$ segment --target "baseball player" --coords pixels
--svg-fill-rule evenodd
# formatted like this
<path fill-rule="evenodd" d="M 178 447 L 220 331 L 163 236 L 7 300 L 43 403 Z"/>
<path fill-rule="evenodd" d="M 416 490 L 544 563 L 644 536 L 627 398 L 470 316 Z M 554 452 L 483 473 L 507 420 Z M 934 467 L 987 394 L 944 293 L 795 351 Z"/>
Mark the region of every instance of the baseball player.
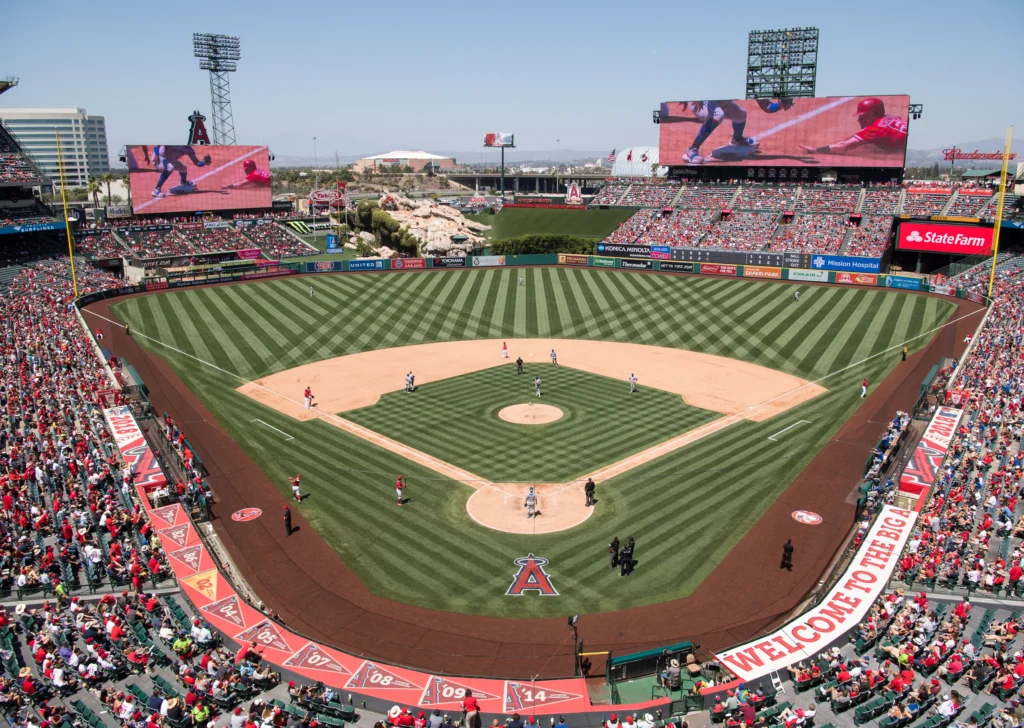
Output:
<path fill-rule="evenodd" d="M 502 358 L 507 359 L 509 358 L 509 356 L 507 348 L 507 342 L 503 342 L 502 351 Z"/>
<path fill-rule="evenodd" d="M 248 159 L 243 162 L 242 168 L 245 176 L 243 180 L 235 183 L 221 185 L 221 189 L 234 189 L 252 187 L 270 187 L 271 183 L 271 177 L 269 171 L 258 169 L 255 160 Z"/>
<path fill-rule="evenodd" d="M 530 486 L 529 490 L 527 494 L 524 506 L 527 510 L 527 514 L 528 518 L 534 517 L 536 514 L 537 497 L 535 491 L 534 486 Z"/>
<path fill-rule="evenodd" d="M 535 392 L 537 398 L 541 397 L 541 381 L 540 377 L 535 375 L 534 381 L 535 387 Z"/>
<path fill-rule="evenodd" d="M 162 187 L 173 171 L 178 171 L 180 179 L 180 186 L 189 187 L 193 192 L 198 187 L 187 179 L 187 168 L 180 158 L 187 157 L 198 168 L 209 165 L 212 161 L 209 154 L 205 155 L 202 160 L 198 158 L 192 146 L 182 145 L 163 145 L 154 147 L 152 162 L 154 168 L 161 172 L 155 188 L 152 193 L 153 198 L 165 196 Z"/>
<path fill-rule="evenodd" d="M 745 137 L 743 134 L 747 120 L 747 112 L 734 101 L 729 101 L 694 101 L 683 107 L 694 114 L 695 118 L 684 116 L 674 116 L 669 113 L 668 103 L 663 103 L 660 115 L 660 123 L 682 121 L 700 123 L 701 125 L 693 142 L 683 155 L 683 163 L 698 165 L 704 163 L 705 159 L 699 152 L 701 146 L 725 119 L 732 123 L 733 131 L 731 145 L 756 148 L 760 145 L 752 138 Z"/>
<path fill-rule="evenodd" d="M 395 486 L 396 487 L 397 503 L 398 507 L 403 505 L 403 492 L 406 486 L 402 475 L 398 475 Z"/>
<path fill-rule="evenodd" d="M 517 375 L 523 374 L 523 361 L 521 357 L 517 357 L 516 363 L 517 371 Z"/>
<path fill-rule="evenodd" d="M 301 474 L 297 474 L 294 478 L 291 479 L 291 487 L 294 499 L 300 504 L 302 500 L 302 495 L 300 491 L 300 486 Z"/>
<path fill-rule="evenodd" d="M 637 391 L 636 382 L 637 384 L 638 379 L 634 373 L 631 373 L 628 379 L 630 386 L 630 393 L 636 393 Z"/>
<path fill-rule="evenodd" d="M 609 544 L 608 549 L 610 556 L 610 567 L 613 571 L 618 564 L 620 543 L 619 539 L 616 535 Z"/>
<path fill-rule="evenodd" d="M 797 302 L 799 301 L 799 297 L 800 293 L 799 289 L 795 289 L 797 290 L 794 290 L 794 301 Z"/>
<path fill-rule="evenodd" d="M 519 286 L 522 287 L 524 286 L 524 280 L 523 276 L 519 276 Z"/>
<path fill-rule="evenodd" d="M 408 393 L 412 392 L 412 386 L 413 376 L 411 371 L 406 374 L 405 380 L 405 391 Z"/>
<path fill-rule="evenodd" d="M 868 379 L 865 377 L 862 382 L 862 391 L 861 398 L 865 398 L 867 393 L 868 385 Z"/>
<path fill-rule="evenodd" d="M 305 409 L 309 410 L 313 406 L 313 402 L 314 396 L 311 390 L 311 386 L 307 386 L 304 391 Z"/>
<path fill-rule="evenodd" d="M 311 285 L 309 289 L 309 294 L 310 298 L 313 298 L 314 296 L 314 287 Z"/>
<path fill-rule="evenodd" d="M 554 349 L 552 349 L 550 353 L 550 356 L 552 364 L 558 366 L 557 355 Z"/>
<path fill-rule="evenodd" d="M 845 153 L 869 144 L 884 152 L 901 152 L 907 145 L 908 122 L 898 116 L 886 113 L 883 100 L 876 98 L 865 98 L 859 102 L 855 115 L 861 128 L 856 134 L 844 140 L 818 147 L 799 144 L 801 149 L 812 154 L 826 154 Z"/>

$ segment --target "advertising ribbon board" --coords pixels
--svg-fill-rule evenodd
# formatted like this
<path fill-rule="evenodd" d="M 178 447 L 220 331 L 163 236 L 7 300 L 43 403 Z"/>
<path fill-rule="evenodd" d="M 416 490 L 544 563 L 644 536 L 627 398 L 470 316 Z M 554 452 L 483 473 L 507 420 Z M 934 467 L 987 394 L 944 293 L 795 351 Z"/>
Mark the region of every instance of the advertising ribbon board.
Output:
<path fill-rule="evenodd" d="M 916 291 L 921 289 L 921 279 L 913 277 L 900 276 L 896 275 L 887 275 L 886 280 L 886 287 Z"/>
<path fill-rule="evenodd" d="M 828 282 L 829 271 L 819 270 L 789 269 L 787 275 L 788 280 L 795 280 L 811 282 Z"/>
<path fill-rule="evenodd" d="M 584 266 L 588 265 L 588 255 L 582 255 L 558 253 L 558 263 L 564 265 L 569 265 Z"/>
<path fill-rule="evenodd" d="M 782 279 L 782 268 L 755 266 L 749 265 L 744 267 L 743 276 L 749 278 L 774 279 Z"/>
<path fill-rule="evenodd" d="M 943 406 L 937 409 L 921 440 L 914 450 L 900 479 L 899 492 L 904 493 L 917 498 L 919 508 L 923 504 L 928 491 L 934 483 L 964 410 Z"/>
<path fill-rule="evenodd" d="M 505 256 L 501 255 L 485 255 L 472 258 L 472 267 L 484 267 L 505 266 Z"/>

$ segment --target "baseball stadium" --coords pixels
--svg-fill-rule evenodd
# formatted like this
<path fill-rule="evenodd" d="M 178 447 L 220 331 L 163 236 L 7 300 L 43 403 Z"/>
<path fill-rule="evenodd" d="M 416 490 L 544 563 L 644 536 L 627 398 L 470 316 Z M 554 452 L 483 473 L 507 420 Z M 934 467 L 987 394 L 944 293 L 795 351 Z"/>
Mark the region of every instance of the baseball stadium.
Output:
<path fill-rule="evenodd" d="M 0 123 L 0 304 L 4 312 L 0 547 L 5 555 L 0 607 L 1 710 L 15 726 L 302 728 L 351 722 L 415 728 L 577 726 L 684 728 L 691 726 L 1017 726 L 1024 680 L 1020 626 L 1024 600 L 1020 369 L 1024 182 L 1009 170 L 1009 138 L 996 177 L 905 179 L 908 130 L 921 112 L 909 95 L 827 96 L 769 93 L 740 100 L 667 101 L 654 114 L 661 146 L 614 149 L 612 175 L 567 170 L 550 181 L 501 169 L 497 195 L 478 191 L 496 173 L 450 164 L 445 185 L 473 178 L 473 205 L 333 178 L 299 197 L 274 194 L 279 173 L 268 145 L 230 145 L 194 111 L 189 145 L 126 145 L 128 206 L 68 205 L 24 140 Z M 402 173 L 423 185 L 439 184 L 433 169 Z M 779 31 L 754 31 L 749 42 L 778 42 Z M 515 145 L 512 134 L 487 133 L 488 144 Z"/>

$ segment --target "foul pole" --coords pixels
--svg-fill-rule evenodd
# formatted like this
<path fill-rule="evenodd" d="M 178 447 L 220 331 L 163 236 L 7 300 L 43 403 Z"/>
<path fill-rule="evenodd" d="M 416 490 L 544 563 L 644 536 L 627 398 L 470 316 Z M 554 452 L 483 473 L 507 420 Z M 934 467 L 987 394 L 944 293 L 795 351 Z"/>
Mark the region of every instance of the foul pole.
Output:
<path fill-rule="evenodd" d="M 55 133 L 58 157 L 59 175 L 62 197 L 64 220 L 70 260 L 74 295 L 77 300 L 78 297 L 77 279 L 75 269 L 73 244 L 67 205 L 66 192 L 65 169 L 63 159 L 60 134 L 55 128 Z"/>
<path fill-rule="evenodd" d="M 992 262 L 988 290 L 988 296 L 991 300 L 997 261 L 1000 233 L 1003 214 L 1006 183 L 1013 130 L 1012 124 L 1007 130 L 1002 161 L 995 224 L 993 232 L 993 245 Z"/>

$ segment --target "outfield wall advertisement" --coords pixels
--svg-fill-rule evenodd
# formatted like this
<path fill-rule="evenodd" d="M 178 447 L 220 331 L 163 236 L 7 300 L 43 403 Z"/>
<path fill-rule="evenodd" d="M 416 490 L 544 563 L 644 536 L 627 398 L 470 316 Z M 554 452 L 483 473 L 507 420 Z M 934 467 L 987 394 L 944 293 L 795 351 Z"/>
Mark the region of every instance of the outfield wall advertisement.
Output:
<path fill-rule="evenodd" d="M 664 102 L 660 106 L 659 133 L 660 164 L 670 166 L 830 167 L 903 168 L 905 159 L 908 127 L 909 95 L 865 96 L 784 99 L 707 100 Z"/>
<path fill-rule="evenodd" d="M 989 255 L 992 251 L 994 228 L 966 225 L 956 225 L 910 221 L 900 223 L 897 236 L 897 249 L 901 250 L 944 253 L 954 255 Z"/>
<path fill-rule="evenodd" d="M 850 256 L 820 255 L 812 255 L 809 268 L 816 269 L 868 273 L 881 273 L 881 259 Z"/>
<path fill-rule="evenodd" d="M 917 513 L 887 505 L 882 509 L 844 574 L 820 604 L 774 632 L 740 646 L 716 654 L 716 658 L 739 679 L 748 683 L 776 671 L 781 671 L 795 662 L 812 658 L 828 645 L 860 622 L 867 614 L 872 604 L 884 591 L 917 519 Z"/>

